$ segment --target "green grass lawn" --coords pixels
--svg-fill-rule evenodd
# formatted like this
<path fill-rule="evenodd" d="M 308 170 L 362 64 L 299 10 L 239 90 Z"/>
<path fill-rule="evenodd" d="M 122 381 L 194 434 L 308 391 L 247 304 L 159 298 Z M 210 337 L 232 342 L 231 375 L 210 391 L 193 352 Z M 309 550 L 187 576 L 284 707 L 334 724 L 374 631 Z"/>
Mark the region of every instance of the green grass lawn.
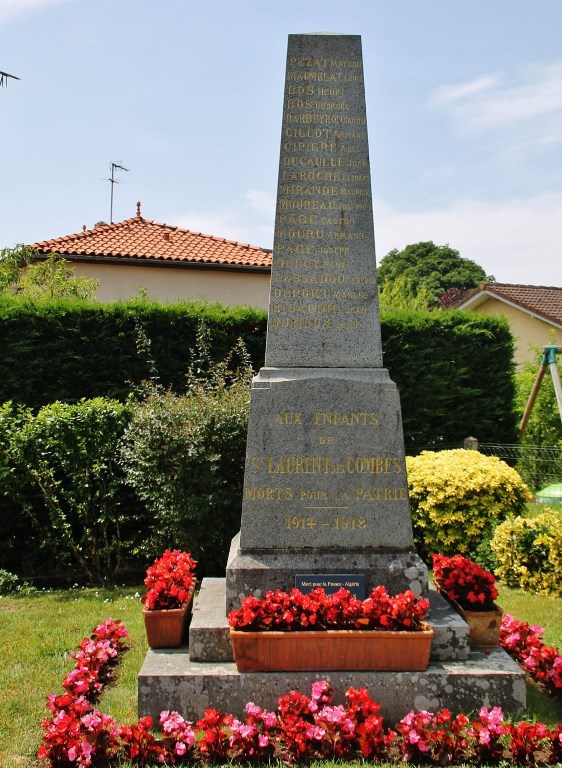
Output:
<path fill-rule="evenodd" d="M 124 654 L 116 683 L 105 692 L 99 707 L 120 722 L 131 723 L 137 719 L 136 702 L 136 677 L 147 649 L 138 592 L 135 588 L 73 589 L 64 591 L 38 592 L 23 596 L 0 597 L 0 641 L 2 652 L 0 659 L 0 768 L 30 767 L 38 764 L 34 757 L 41 738 L 40 720 L 46 716 L 45 700 L 46 694 L 62 692 L 61 679 L 74 666 L 69 654 L 95 626 L 109 616 L 123 621 L 130 633 L 130 650 Z M 499 605 L 519 619 L 540 624 L 546 628 L 545 642 L 562 650 L 562 601 L 555 598 L 528 595 L 522 591 L 500 589 Z M 535 718 L 551 725 L 562 720 L 562 705 L 533 686 L 529 686 L 527 719 Z"/>

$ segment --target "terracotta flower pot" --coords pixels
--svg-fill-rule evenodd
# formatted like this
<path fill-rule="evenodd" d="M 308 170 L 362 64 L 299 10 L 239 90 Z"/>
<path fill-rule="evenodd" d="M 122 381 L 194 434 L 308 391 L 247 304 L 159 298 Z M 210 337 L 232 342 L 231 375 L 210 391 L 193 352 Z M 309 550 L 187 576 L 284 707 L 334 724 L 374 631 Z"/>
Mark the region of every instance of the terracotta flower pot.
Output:
<path fill-rule="evenodd" d="M 272 631 L 262 632 L 247 632 L 230 629 L 230 634 L 236 666 L 239 672 L 262 671 L 319 671 L 342 670 L 385 670 L 422 671 L 427 668 L 434 631 L 425 622 L 421 631 L 337 630 L 281 632 Z"/>
<path fill-rule="evenodd" d="M 469 646 L 472 648 L 495 647 L 499 646 L 499 638 L 503 614 L 503 610 L 496 605 L 490 610 L 472 610 L 461 607 L 459 603 L 450 597 L 445 590 L 441 589 L 438 583 L 436 585 L 440 593 L 455 609 L 459 613 L 469 626 Z"/>
<path fill-rule="evenodd" d="M 459 613 L 469 625 L 469 644 L 471 648 L 491 647 L 495 647 L 499 646 L 499 641 L 503 612 L 501 608 L 495 605 L 493 610 L 485 611 L 477 611 L 467 610 L 457 605 L 456 607 Z"/>
<path fill-rule="evenodd" d="M 151 648 L 175 648 L 181 646 L 191 612 L 195 583 L 191 589 L 189 599 L 181 608 L 173 609 L 148 610 L 143 608 L 143 615 L 148 643 Z"/>

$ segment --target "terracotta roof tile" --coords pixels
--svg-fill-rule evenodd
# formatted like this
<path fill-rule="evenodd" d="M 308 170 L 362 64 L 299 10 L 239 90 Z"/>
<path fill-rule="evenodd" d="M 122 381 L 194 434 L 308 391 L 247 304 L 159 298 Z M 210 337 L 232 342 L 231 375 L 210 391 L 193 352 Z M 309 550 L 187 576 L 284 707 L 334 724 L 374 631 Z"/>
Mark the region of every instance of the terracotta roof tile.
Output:
<path fill-rule="evenodd" d="M 81 232 L 35 243 L 31 246 L 43 254 L 55 252 L 63 256 L 83 256 L 95 259 L 124 259 L 193 264 L 212 264 L 238 267 L 271 268 L 271 250 L 213 236 L 193 232 L 179 227 L 144 219 L 138 207 L 137 217 L 111 224 L 100 223 L 92 229 L 85 229 Z"/>
<path fill-rule="evenodd" d="M 482 294 L 486 294 L 507 302 L 531 313 L 562 326 L 562 287 L 556 287 L 494 283 L 484 283 L 463 298 L 459 305 L 467 308 Z"/>

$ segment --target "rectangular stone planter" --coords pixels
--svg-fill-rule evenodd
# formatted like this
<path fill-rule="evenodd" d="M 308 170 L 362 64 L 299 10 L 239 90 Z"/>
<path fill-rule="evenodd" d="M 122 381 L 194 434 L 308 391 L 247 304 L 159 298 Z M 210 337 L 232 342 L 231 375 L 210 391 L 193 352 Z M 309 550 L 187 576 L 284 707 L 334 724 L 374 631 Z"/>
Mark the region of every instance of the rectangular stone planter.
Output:
<path fill-rule="evenodd" d="M 249 632 L 230 630 L 234 658 L 238 672 L 285 671 L 375 670 L 400 671 L 422 671 L 427 670 L 434 631 L 425 623 L 422 631 L 339 630 L 280 632 Z"/>
<path fill-rule="evenodd" d="M 191 614 L 195 584 L 191 589 L 188 601 L 181 608 L 162 610 L 148 610 L 143 608 L 143 615 L 148 644 L 152 648 L 175 648 L 180 647 L 183 641 L 189 618 Z"/>

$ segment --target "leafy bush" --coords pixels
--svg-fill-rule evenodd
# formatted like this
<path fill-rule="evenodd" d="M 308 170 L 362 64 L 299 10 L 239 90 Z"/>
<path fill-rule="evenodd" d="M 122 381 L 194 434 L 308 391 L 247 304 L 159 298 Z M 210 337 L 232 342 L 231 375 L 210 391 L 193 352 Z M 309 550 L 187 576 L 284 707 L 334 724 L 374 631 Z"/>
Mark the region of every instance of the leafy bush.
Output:
<path fill-rule="evenodd" d="M 508 586 L 562 597 L 562 513 L 547 506 L 543 512 L 533 517 L 519 516 L 505 520 L 496 529 L 491 545 L 496 557 L 498 577 Z"/>
<path fill-rule="evenodd" d="M 43 532 L 30 527 L 28 518 L 25 512 L 25 506 L 31 507 L 36 503 L 42 506 L 35 489 L 30 483 L 18 459 L 15 439 L 27 421 L 32 418 L 32 411 L 9 401 L 0 405 L 0 567 L 19 573 L 31 573 L 44 539 Z"/>
<path fill-rule="evenodd" d="M 249 402 L 249 388 L 252 369 L 242 344 L 234 351 L 242 355 L 239 364 L 232 370 L 232 357 L 215 366 L 209 358 L 209 340 L 207 330 L 199 331 L 195 354 L 188 375 L 188 395 L 181 396 L 152 385 L 146 397 L 133 407 L 132 419 L 125 432 L 121 449 L 121 462 L 128 483 L 144 503 L 150 514 L 150 522 L 146 531 L 145 556 L 153 556 L 167 548 L 189 550 L 199 562 L 204 574 L 223 573 L 230 540 L 239 526 Z"/>
<path fill-rule="evenodd" d="M 139 520 L 130 516 L 131 493 L 122 483 L 122 472 L 116 461 L 117 446 L 130 416 L 128 407 L 115 401 L 99 398 L 72 405 L 57 402 L 43 408 L 34 417 L 29 411 L 17 430 L 9 435 L 12 471 L 20 480 L 20 503 L 36 537 L 49 552 L 55 573 L 78 567 L 89 582 L 104 583 L 112 580 L 119 571 L 124 553 L 130 556 L 131 537 L 138 536 Z"/>
<path fill-rule="evenodd" d="M 25 585 L 21 582 L 18 576 L 0 567 L 0 596 L 18 593 L 23 590 Z"/>
<path fill-rule="evenodd" d="M 527 488 L 516 471 L 496 457 L 485 456 L 475 451 L 457 449 L 438 452 L 423 451 L 419 456 L 406 458 L 415 541 L 421 555 L 426 558 L 434 553 L 453 555 L 458 552 L 464 554 L 473 555 L 482 539 L 489 539 L 496 524 L 510 514 L 517 514 L 523 510 L 527 496 Z"/>

